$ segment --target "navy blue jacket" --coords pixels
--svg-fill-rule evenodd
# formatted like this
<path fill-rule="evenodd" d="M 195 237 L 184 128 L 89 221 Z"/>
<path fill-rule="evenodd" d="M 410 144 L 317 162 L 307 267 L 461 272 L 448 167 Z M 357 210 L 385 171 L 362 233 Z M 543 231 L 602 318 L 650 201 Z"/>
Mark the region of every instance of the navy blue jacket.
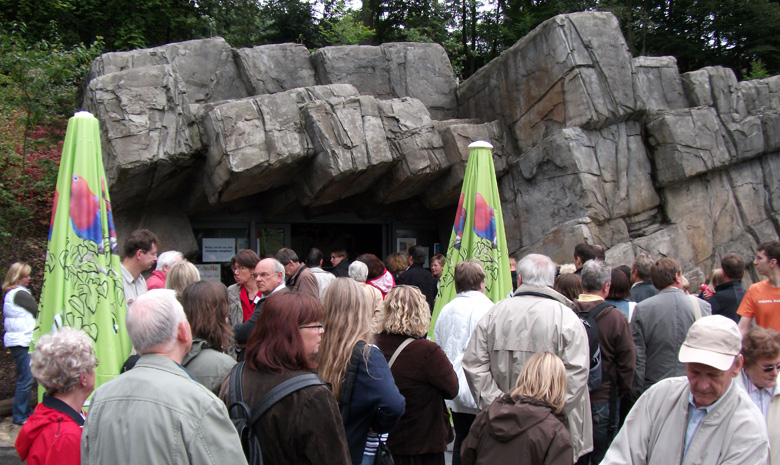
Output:
<path fill-rule="evenodd" d="M 404 413 L 405 405 L 405 400 L 398 390 L 385 358 L 379 348 L 373 345 L 369 345 L 370 349 L 368 361 L 368 366 L 361 359 L 355 379 L 354 389 L 349 408 L 348 424 L 345 425 L 348 446 L 353 464 L 361 464 L 368 432 L 370 427 L 375 433 L 386 433 L 390 432 Z"/>

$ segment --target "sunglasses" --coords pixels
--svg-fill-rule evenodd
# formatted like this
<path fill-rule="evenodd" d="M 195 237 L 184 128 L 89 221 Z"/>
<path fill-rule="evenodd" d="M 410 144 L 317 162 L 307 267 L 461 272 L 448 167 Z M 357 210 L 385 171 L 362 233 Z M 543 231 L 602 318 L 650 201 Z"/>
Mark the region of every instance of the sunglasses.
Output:
<path fill-rule="evenodd" d="M 768 373 L 776 372 L 780 372 L 780 364 L 776 365 L 772 365 L 768 367 L 764 367 L 760 366 L 759 367 L 763 372 Z"/>

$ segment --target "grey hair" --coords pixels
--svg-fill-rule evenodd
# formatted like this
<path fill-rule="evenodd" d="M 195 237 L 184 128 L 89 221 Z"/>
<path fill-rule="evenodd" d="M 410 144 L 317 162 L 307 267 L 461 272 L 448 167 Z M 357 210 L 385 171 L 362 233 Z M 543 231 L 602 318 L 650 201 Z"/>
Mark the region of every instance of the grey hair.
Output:
<path fill-rule="evenodd" d="M 177 336 L 178 327 L 181 322 L 186 321 L 186 316 L 181 305 L 177 299 L 175 291 L 168 289 L 154 289 L 138 297 L 132 306 L 128 309 L 126 319 L 126 328 L 133 346 L 139 354 L 150 353 L 155 348 L 168 348 L 172 346 Z"/>
<path fill-rule="evenodd" d="M 164 252 L 158 256 L 156 268 L 157 271 L 162 271 L 164 266 L 170 267 L 177 262 L 184 259 L 182 252 L 172 250 Z"/>
<path fill-rule="evenodd" d="M 611 283 L 611 268 L 602 260 L 593 259 L 587 261 L 583 266 L 581 276 L 583 289 L 587 292 L 593 292 L 598 291 L 605 285 L 603 284 Z"/>
<path fill-rule="evenodd" d="M 78 385 L 80 374 L 92 372 L 97 364 L 97 360 L 92 342 L 88 335 L 82 330 L 69 327 L 64 327 L 56 332 L 46 334 L 39 339 L 35 345 L 35 349 L 31 356 L 31 371 L 36 380 L 46 388 L 47 395 L 72 391 Z"/>
<path fill-rule="evenodd" d="M 517 265 L 517 272 L 521 279 L 522 284 L 539 287 L 547 287 L 552 288 L 554 284 L 556 270 L 554 262 L 547 256 L 539 254 L 529 254 L 521 259 Z"/>
<path fill-rule="evenodd" d="M 368 273 L 368 268 L 366 264 L 362 262 L 358 261 L 354 261 L 349 265 L 348 270 L 349 276 L 356 281 L 364 283 L 366 281 Z"/>
<path fill-rule="evenodd" d="M 272 270 L 276 273 L 282 272 L 282 279 L 284 280 L 286 276 L 284 265 L 280 261 L 275 258 L 271 257 L 268 258 L 273 261 L 272 262 Z"/>

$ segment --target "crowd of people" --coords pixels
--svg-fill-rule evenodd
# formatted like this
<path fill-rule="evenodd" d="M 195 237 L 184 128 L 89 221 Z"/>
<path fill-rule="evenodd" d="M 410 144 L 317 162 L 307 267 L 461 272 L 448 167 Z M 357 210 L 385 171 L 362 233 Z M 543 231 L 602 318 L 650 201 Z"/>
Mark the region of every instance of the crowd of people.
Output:
<path fill-rule="evenodd" d="M 159 239 L 149 230 L 138 230 L 125 241 L 122 270 L 127 308 L 126 328 L 134 349 L 121 375 L 95 389 L 96 356 L 88 335 L 70 327 L 42 337 L 28 354 L 38 306 L 27 289 L 31 268 L 19 262 L 10 268 L 4 282 L 5 343 L 16 359 L 19 374 L 12 421 L 23 425 L 15 446 L 26 463 L 156 463 L 189 464 L 252 463 L 260 455 L 264 463 L 444 465 L 446 448 L 454 440 L 452 464 L 780 464 L 780 310 L 780 241 L 760 243 L 753 263 L 757 273 L 767 278 L 744 289 L 745 260 L 728 253 L 698 293 L 692 291 L 677 259 L 639 254 L 630 265 L 607 266 L 603 246 L 577 244 L 571 264 L 558 265 L 545 255 L 529 254 L 512 264 L 513 292 L 497 303 L 484 296 L 486 274 L 479 260 L 462 260 L 451 269 L 457 296 L 443 307 L 429 339 L 432 313 L 446 256 L 427 257 L 425 248 L 414 246 L 383 261 L 373 254 L 361 254 L 351 263 L 345 250 L 331 251 L 329 270 L 319 249 L 310 249 L 303 260 L 289 247 L 263 259 L 251 250 L 241 250 L 230 260 L 235 285 L 201 280 L 196 267 L 175 250 L 158 255 Z M 43 401 L 30 413 L 29 397 L 34 377 L 46 390 Z M 157 266 L 148 282 L 142 277 L 156 262 Z M 81 409 L 90 394 L 89 415 Z"/>

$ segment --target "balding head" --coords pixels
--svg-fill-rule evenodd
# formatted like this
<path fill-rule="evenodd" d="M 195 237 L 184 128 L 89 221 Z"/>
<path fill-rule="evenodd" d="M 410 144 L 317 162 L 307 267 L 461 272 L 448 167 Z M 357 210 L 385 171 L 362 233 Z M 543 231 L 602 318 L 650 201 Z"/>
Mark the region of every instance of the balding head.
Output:
<path fill-rule="evenodd" d="M 552 288 L 554 284 L 556 270 L 554 262 L 547 256 L 539 254 L 529 254 L 521 259 L 517 266 L 517 273 L 522 284 L 538 287 L 547 287 Z"/>
<path fill-rule="evenodd" d="M 185 323 L 188 332 L 189 328 L 184 311 L 173 290 L 165 289 L 154 289 L 137 298 L 132 306 L 128 309 L 126 319 L 126 328 L 133 346 L 139 354 L 152 353 L 163 354 L 171 351 L 183 342 L 191 345 L 191 332 L 187 338 L 189 342 L 181 341 L 179 333 L 181 324 Z M 189 350 L 189 346 L 185 352 Z"/>

